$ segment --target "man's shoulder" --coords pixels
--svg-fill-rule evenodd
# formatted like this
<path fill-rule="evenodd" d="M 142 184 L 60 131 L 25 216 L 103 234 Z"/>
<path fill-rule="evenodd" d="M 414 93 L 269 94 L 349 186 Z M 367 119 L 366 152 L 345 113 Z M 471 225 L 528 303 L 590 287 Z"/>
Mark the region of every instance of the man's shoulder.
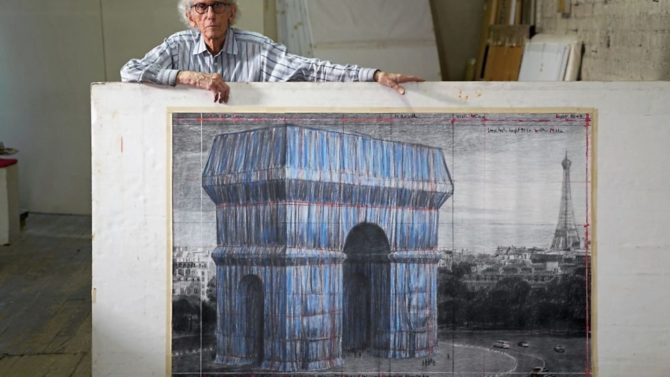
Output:
<path fill-rule="evenodd" d="M 239 43 L 259 44 L 264 45 L 273 43 L 272 39 L 262 34 L 256 32 L 239 29 L 235 28 L 231 28 L 235 36 L 235 40 Z"/>

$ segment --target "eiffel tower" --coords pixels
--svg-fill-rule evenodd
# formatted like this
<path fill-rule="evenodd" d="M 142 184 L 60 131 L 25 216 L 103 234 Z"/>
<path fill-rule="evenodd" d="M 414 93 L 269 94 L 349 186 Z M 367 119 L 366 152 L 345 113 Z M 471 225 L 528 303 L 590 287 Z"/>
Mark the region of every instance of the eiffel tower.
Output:
<path fill-rule="evenodd" d="M 570 170 L 572 162 L 569 159 L 566 151 L 565 159 L 562 161 L 563 173 L 563 179 L 561 199 L 558 223 L 550 249 L 557 251 L 572 251 L 580 249 L 581 243 L 575 220 L 571 195 Z"/>

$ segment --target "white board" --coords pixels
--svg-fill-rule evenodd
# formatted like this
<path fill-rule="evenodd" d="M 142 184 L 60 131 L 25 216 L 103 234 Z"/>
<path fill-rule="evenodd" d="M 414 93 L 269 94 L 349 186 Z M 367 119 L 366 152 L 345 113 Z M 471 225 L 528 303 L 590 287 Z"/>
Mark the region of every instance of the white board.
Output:
<path fill-rule="evenodd" d="M 312 56 L 339 63 L 356 64 L 361 66 L 378 68 L 387 71 L 417 75 L 427 80 L 441 80 L 440 67 L 429 1 L 425 0 L 342 0 L 338 1 L 320 0 L 285 0 L 279 2 L 278 20 L 280 41 L 288 46 L 289 50 L 300 55 Z"/>
<path fill-rule="evenodd" d="M 664 162 L 670 157 L 667 145 L 670 140 L 670 83 L 466 83 L 427 83 L 408 86 L 408 94 L 403 97 L 375 84 L 303 83 L 277 84 L 233 84 L 230 105 L 213 105 L 208 92 L 179 88 L 162 88 L 137 84 L 97 84 L 92 87 L 93 215 L 93 376 L 165 376 L 168 356 L 168 299 L 171 295 L 169 284 L 168 236 L 170 231 L 168 111 L 178 109 L 209 111 L 308 109 L 370 109 L 401 108 L 411 112 L 423 108 L 442 109 L 446 111 L 523 108 L 595 108 L 598 112 L 596 146 L 597 167 L 595 280 L 596 363 L 599 376 L 664 376 L 670 368 L 670 360 L 664 356 L 670 352 L 670 324 L 667 320 L 670 302 L 662 292 L 670 283 L 666 268 L 670 260 L 669 201 L 670 182 Z"/>
<path fill-rule="evenodd" d="M 576 35 L 558 35 L 538 34 L 525 46 L 523 58 L 519 76 L 519 81 L 577 81 L 581 67 L 582 45 Z"/>

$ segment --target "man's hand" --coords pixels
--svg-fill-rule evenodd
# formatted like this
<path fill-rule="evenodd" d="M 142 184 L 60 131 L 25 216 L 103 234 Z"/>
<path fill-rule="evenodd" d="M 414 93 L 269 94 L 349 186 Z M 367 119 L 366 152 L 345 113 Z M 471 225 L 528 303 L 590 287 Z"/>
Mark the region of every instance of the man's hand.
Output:
<path fill-rule="evenodd" d="M 177 84 L 187 85 L 202 89 L 208 90 L 214 92 L 214 102 L 223 103 L 228 103 L 230 92 L 230 88 L 223 80 L 222 76 L 219 74 L 195 72 L 191 71 L 180 71 L 177 76 Z"/>
<path fill-rule="evenodd" d="M 405 88 L 399 84 L 410 82 L 421 82 L 426 81 L 418 76 L 407 75 L 395 73 L 389 73 L 382 71 L 377 71 L 374 76 L 374 80 L 381 85 L 391 88 L 397 91 L 399 94 L 404 95 L 405 93 Z"/>

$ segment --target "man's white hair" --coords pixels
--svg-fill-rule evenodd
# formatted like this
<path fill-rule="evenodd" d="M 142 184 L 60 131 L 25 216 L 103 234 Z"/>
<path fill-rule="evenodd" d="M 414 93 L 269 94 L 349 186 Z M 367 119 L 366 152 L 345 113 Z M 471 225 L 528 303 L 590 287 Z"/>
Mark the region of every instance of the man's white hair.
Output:
<path fill-rule="evenodd" d="M 180 19 L 186 26 L 190 28 L 191 26 L 188 18 L 187 13 L 190 9 L 191 5 L 193 4 L 193 0 L 178 0 L 178 10 Z M 233 5 L 237 7 L 237 0 L 221 0 Z M 235 23 L 237 15 L 237 13 L 235 17 L 232 21 L 231 25 Z"/>

